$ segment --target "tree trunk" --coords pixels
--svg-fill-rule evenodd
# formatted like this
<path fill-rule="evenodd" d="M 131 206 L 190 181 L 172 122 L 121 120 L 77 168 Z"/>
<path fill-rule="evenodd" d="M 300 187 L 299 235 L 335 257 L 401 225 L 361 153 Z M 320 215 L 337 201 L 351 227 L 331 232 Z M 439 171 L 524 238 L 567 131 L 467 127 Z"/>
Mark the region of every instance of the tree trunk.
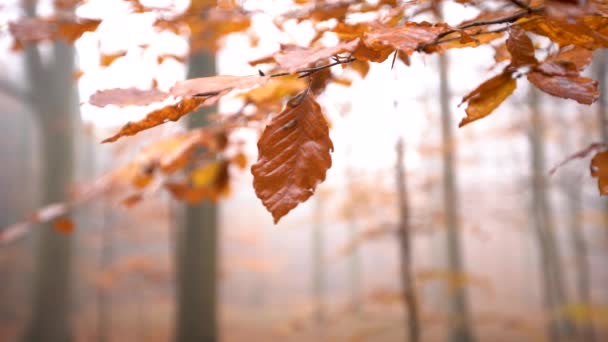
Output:
<path fill-rule="evenodd" d="M 463 273 L 464 269 L 461 252 L 460 225 L 458 214 L 455 166 L 455 142 L 452 136 L 452 127 L 451 112 L 449 106 L 451 95 L 448 80 L 448 61 L 445 54 L 440 54 L 439 59 L 440 93 L 439 91 L 441 118 L 443 162 L 443 193 L 445 217 L 447 231 L 446 235 L 447 263 L 449 273 L 453 275 L 459 275 Z M 449 341 L 456 342 L 474 341 L 474 337 L 470 323 L 470 316 L 465 286 L 459 285 L 453 291 L 449 291 L 452 295 L 448 301 L 449 323 Z"/>
<path fill-rule="evenodd" d="M 358 247 L 355 247 L 349 256 L 348 263 L 348 271 L 351 300 L 350 304 L 354 313 L 357 314 L 361 313 L 361 308 L 362 304 L 361 299 L 361 259 Z M 355 185 L 355 181 L 351 163 L 351 158 L 352 148 L 349 144 L 347 152 L 347 167 L 345 177 L 348 188 L 347 193 L 352 194 L 353 188 Z M 348 241 L 354 241 L 358 234 L 358 229 L 356 216 L 354 210 L 349 209 L 347 215 L 348 233 L 349 237 Z"/>
<path fill-rule="evenodd" d="M 312 281 L 314 302 L 315 306 L 315 319 L 318 324 L 322 324 L 325 320 L 325 285 L 326 281 L 325 276 L 324 253 L 324 236 L 323 231 L 324 227 L 323 222 L 323 202 L 320 193 L 317 193 L 315 198 L 314 217 L 312 248 L 313 277 Z"/>
<path fill-rule="evenodd" d="M 218 255 L 218 210 L 216 204 L 206 200 L 196 205 L 186 205 L 183 220 L 176 235 L 177 316 L 176 329 L 176 340 L 181 342 L 192 341 L 218 341 L 217 297 Z M 191 56 L 189 67 L 188 78 L 208 76 L 215 75 L 215 61 L 213 57 L 205 53 L 198 53 Z M 189 115 L 189 128 L 196 128 L 205 126 L 208 122 L 209 109 L 203 109 Z"/>
<path fill-rule="evenodd" d="M 74 48 L 60 41 L 53 46 L 53 60 L 44 66 L 36 46 L 28 47 L 26 53 L 28 77 L 33 103 L 38 115 L 40 126 L 43 173 L 42 177 L 43 191 L 42 200 L 44 204 L 63 202 L 67 199 L 66 193 L 72 178 L 74 153 L 73 128 L 79 119 L 75 87 L 72 77 L 74 61 Z M 31 318 L 26 327 L 24 339 L 28 341 L 37 341 L 62 342 L 71 340 L 69 321 L 72 236 L 58 233 L 49 224 L 39 229 L 38 253 L 35 275 Z"/>
<path fill-rule="evenodd" d="M 97 317 L 98 321 L 97 338 L 98 342 L 107 342 L 111 340 L 112 332 L 112 323 L 111 319 L 112 307 L 112 298 L 111 294 L 107 288 L 98 288 L 97 305 L 98 310 Z M 114 221 L 110 206 L 106 203 L 102 203 L 102 233 L 100 260 L 100 271 L 103 272 L 110 266 L 114 257 L 113 245 L 113 229 Z"/>
<path fill-rule="evenodd" d="M 398 196 L 399 210 L 398 236 L 400 245 L 401 271 L 401 278 L 403 291 L 405 311 L 407 313 L 408 341 L 413 342 L 418 342 L 420 338 L 420 327 L 418 303 L 412 264 L 411 233 L 408 192 L 407 187 L 406 173 L 404 165 L 405 160 L 404 155 L 404 146 L 403 139 L 399 138 L 396 148 L 397 152 L 396 177 L 396 183 Z"/>
<path fill-rule="evenodd" d="M 531 154 L 532 182 L 532 194 L 531 213 L 540 255 L 540 270 L 542 278 L 544 300 L 548 318 L 548 336 L 551 341 L 557 341 L 571 334 L 571 326 L 564 317 L 556 317 L 566 303 L 566 298 L 559 252 L 555 234 L 555 227 L 550 203 L 546 176 L 545 157 L 543 138 L 544 134 L 544 125 L 538 102 L 538 92 L 533 88 L 530 93 L 529 103 L 531 112 L 531 131 L 529 135 Z"/>

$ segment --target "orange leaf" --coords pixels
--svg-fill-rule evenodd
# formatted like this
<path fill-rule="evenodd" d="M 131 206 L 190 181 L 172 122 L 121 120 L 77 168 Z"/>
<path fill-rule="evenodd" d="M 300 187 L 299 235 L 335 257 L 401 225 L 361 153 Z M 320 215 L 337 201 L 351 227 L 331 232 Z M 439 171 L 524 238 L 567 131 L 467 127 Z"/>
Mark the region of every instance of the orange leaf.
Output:
<path fill-rule="evenodd" d="M 53 223 L 53 225 L 54 229 L 61 233 L 68 235 L 72 233 L 74 229 L 74 224 L 72 220 L 66 217 L 56 219 Z"/>
<path fill-rule="evenodd" d="M 325 179 L 326 173 L 332 164 L 330 152 L 334 148 L 329 136 L 329 130 L 320 107 L 309 92 L 305 92 L 290 100 L 282 112 L 272 119 L 271 123 L 266 127 L 258 143 L 259 156 L 257 162 L 251 168 L 254 179 L 253 184 L 257 195 L 262 201 L 267 210 L 272 213 L 275 223 L 299 204 L 311 197 L 317 185 Z"/>
<path fill-rule="evenodd" d="M 598 179 L 598 189 L 601 195 L 608 195 L 608 151 L 604 151 L 598 153 L 592 158 L 590 168 L 591 176 Z"/>
<path fill-rule="evenodd" d="M 114 61 L 126 55 L 127 51 L 120 51 L 120 52 L 112 54 L 102 54 L 100 58 L 100 62 L 101 66 L 107 67 L 111 65 Z"/>
<path fill-rule="evenodd" d="M 88 102 L 93 105 L 99 107 L 104 107 L 108 105 L 115 105 L 120 107 L 131 106 L 143 106 L 162 101 L 170 95 L 156 89 L 142 90 L 135 88 L 130 88 L 122 89 L 118 89 L 110 89 L 98 91 L 91 96 Z"/>
<path fill-rule="evenodd" d="M 60 38 L 69 42 L 73 42 L 82 36 L 86 32 L 91 31 L 95 31 L 101 22 L 100 20 L 79 19 L 75 18 L 70 20 L 52 17 L 46 18 L 29 18 L 23 17 L 17 21 L 9 23 L 9 28 L 12 35 L 16 41 L 18 48 L 28 43 L 37 43 L 42 41 L 55 40 Z"/>
<path fill-rule="evenodd" d="M 304 48 L 291 46 L 287 47 L 283 47 L 283 49 L 272 56 L 280 68 L 285 70 L 288 72 L 295 72 L 299 69 L 307 67 L 320 61 L 325 60 L 340 53 L 351 52 L 355 49 L 359 41 L 360 40 L 356 39 L 345 43 L 344 42 L 332 47 L 324 47 Z M 268 61 L 268 59 L 259 59 L 262 61 Z"/>
<path fill-rule="evenodd" d="M 113 142 L 124 136 L 132 136 L 142 131 L 162 124 L 169 121 L 176 121 L 183 116 L 197 109 L 204 104 L 207 99 L 200 97 L 193 97 L 191 98 L 184 98 L 178 103 L 161 108 L 150 113 L 142 120 L 134 122 L 130 122 L 123 126 L 119 132 L 112 136 L 102 141 L 102 143 Z"/>
<path fill-rule="evenodd" d="M 512 57 L 512 65 L 517 67 L 527 65 L 536 65 L 538 62 L 535 57 L 534 52 L 535 52 L 533 43 L 524 30 L 517 26 L 512 26 L 510 32 L 509 37 L 506 42 L 507 49 Z"/>
<path fill-rule="evenodd" d="M 404 25 L 395 27 L 388 26 L 384 26 L 377 24 L 370 27 L 370 31 L 364 35 L 364 43 L 370 48 L 376 50 L 383 49 L 389 46 L 394 49 L 400 50 L 405 54 L 410 55 L 417 50 L 419 46 L 434 42 L 440 34 L 449 30 L 449 26 L 445 24 L 438 24 L 434 25 L 427 22 L 409 22 Z"/>
<path fill-rule="evenodd" d="M 470 93 L 463 98 L 463 102 L 469 102 L 466 110 L 467 116 L 460 121 L 459 128 L 469 123 L 482 118 L 488 115 L 494 110 L 508 97 L 512 94 L 516 87 L 516 80 L 512 78 L 511 73 L 507 72 L 504 72 L 488 80 L 487 80 Z"/>
<path fill-rule="evenodd" d="M 586 77 L 578 76 L 550 76 L 540 72 L 530 72 L 526 78 L 539 89 L 549 94 L 560 97 L 574 100 L 580 103 L 589 105 L 596 101 L 599 97 L 598 82 Z"/>
<path fill-rule="evenodd" d="M 268 81 L 269 77 L 265 76 L 219 76 L 205 77 L 179 81 L 171 88 L 170 93 L 174 96 L 216 96 L 224 94 L 234 89 L 243 89 L 265 84 Z"/>

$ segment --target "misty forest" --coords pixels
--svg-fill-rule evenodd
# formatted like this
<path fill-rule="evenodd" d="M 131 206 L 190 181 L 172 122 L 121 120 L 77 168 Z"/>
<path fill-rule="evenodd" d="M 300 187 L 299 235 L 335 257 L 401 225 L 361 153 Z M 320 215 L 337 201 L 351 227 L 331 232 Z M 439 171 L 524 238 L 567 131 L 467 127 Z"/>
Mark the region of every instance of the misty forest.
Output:
<path fill-rule="evenodd" d="M 0 7 L 0 341 L 46 342 L 201 341 L 321 341 L 498 342 L 505 341 L 608 342 L 608 145 L 608 0 L 3 0 Z"/>

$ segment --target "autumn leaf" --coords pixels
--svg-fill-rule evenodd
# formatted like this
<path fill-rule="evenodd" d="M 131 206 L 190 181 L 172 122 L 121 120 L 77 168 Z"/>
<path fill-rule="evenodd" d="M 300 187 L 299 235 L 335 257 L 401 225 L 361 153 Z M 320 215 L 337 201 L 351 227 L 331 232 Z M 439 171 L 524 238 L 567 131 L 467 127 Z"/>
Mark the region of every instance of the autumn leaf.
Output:
<path fill-rule="evenodd" d="M 409 22 L 402 26 L 393 27 L 376 24 L 371 26 L 369 31 L 364 34 L 363 42 L 371 49 L 376 50 L 384 49 L 388 46 L 401 51 L 407 55 L 410 55 L 417 50 L 420 46 L 434 42 L 442 33 L 446 32 L 450 29 L 448 25 L 444 24 L 438 24 L 434 25 L 427 22 Z"/>
<path fill-rule="evenodd" d="M 271 56 L 265 57 L 249 63 L 259 63 L 276 62 L 280 69 L 284 70 L 291 73 L 298 71 L 300 69 L 313 65 L 318 62 L 328 59 L 333 56 L 343 53 L 350 53 L 356 48 L 359 42 L 359 39 L 355 39 L 345 43 L 340 43 L 331 47 L 321 47 L 305 48 L 294 46 L 286 46 L 276 53 Z"/>
<path fill-rule="evenodd" d="M 62 217 L 53 221 L 52 225 L 55 230 L 63 234 L 68 235 L 72 233 L 74 229 L 75 226 L 72 220 L 66 217 Z"/>
<path fill-rule="evenodd" d="M 508 51 L 511 56 L 511 62 L 513 66 L 518 67 L 528 65 L 536 65 L 538 62 L 534 54 L 535 50 L 532 42 L 524 30 L 517 26 L 513 26 L 509 33 L 509 37 L 506 42 L 506 46 Z"/>
<path fill-rule="evenodd" d="M 459 128 L 469 123 L 482 118 L 488 115 L 494 110 L 508 97 L 512 94 L 516 87 L 516 81 L 509 72 L 504 72 L 488 80 L 483 83 L 470 93 L 464 97 L 462 102 L 468 102 L 468 105 L 465 111 L 466 111 L 467 116 L 460 121 Z"/>
<path fill-rule="evenodd" d="M 598 179 L 598 189 L 601 195 L 608 195 L 608 151 L 604 151 L 598 153 L 592 158 L 590 168 L 591 176 Z"/>
<path fill-rule="evenodd" d="M 254 179 L 253 184 L 257 195 L 262 201 L 264 205 L 273 216 L 275 223 L 299 204 L 311 197 L 317 185 L 325 179 L 326 173 L 332 164 L 330 152 L 334 149 L 330 139 L 328 127 L 320 107 L 310 93 L 305 91 L 288 102 L 284 110 L 272 119 L 271 123 L 266 127 L 258 143 L 259 156 L 257 162 L 251 168 Z"/>
<path fill-rule="evenodd" d="M 173 96 L 218 96 L 226 93 L 234 89 L 245 89 L 265 84 L 269 80 L 269 76 L 261 76 L 254 75 L 250 76 L 219 76 L 205 77 L 185 80 L 177 82 L 171 89 L 170 92 Z"/>
<path fill-rule="evenodd" d="M 608 25 L 608 19 L 600 16 L 589 16 L 578 18 L 574 21 L 568 20 L 559 20 L 545 16 L 540 16 L 533 20 L 527 21 L 519 25 L 526 30 L 549 38 L 556 43 L 564 46 L 572 44 L 578 46 L 589 49 L 608 48 L 608 36 L 604 33 L 596 31 L 599 28 L 606 28 Z"/>
<path fill-rule="evenodd" d="M 16 42 L 16 48 L 20 48 L 29 43 L 36 43 L 58 39 L 62 39 L 68 42 L 73 42 L 82 36 L 86 32 L 95 31 L 101 22 L 100 20 L 80 19 L 75 18 L 69 19 L 52 17 L 46 18 L 34 18 L 22 17 L 19 20 L 9 23 L 9 29 Z"/>
<path fill-rule="evenodd" d="M 134 122 L 130 122 L 123 126 L 118 133 L 102 141 L 102 143 L 114 142 L 122 137 L 134 135 L 144 130 L 160 125 L 169 121 L 176 121 L 183 116 L 194 111 L 204 104 L 207 99 L 202 97 L 194 97 L 190 98 L 185 98 L 175 104 L 169 105 L 150 113 L 142 120 Z"/>
<path fill-rule="evenodd" d="M 119 107 L 132 106 L 143 106 L 162 101 L 167 98 L 170 94 L 155 89 L 143 90 L 135 88 L 117 88 L 115 89 L 110 89 L 97 91 L 90 97 L 88 102 L 92 105 L 99 107 L 104 107 L 108 105 L 114 105 Z"/>
<path fill-rule="evenodd" d="M 580 103 L 589 105 L 596 101 L 599 97 L 598 82 L 586 77 L 578 76 L 549 76 L 539 72 L 532 72 L 527 75 L 529 81 L 542 91 L 555 96 L 574 100 Z"/>
<path fill-rule="evenodd" d="M 113 62 L 122 57 L 124 57 L 127 53 L 127 51 L 121 51 L 116 53 L 110 54 L 101 54 L 100 59 L 100 65 L 106 67 L 110 66 Z"/>

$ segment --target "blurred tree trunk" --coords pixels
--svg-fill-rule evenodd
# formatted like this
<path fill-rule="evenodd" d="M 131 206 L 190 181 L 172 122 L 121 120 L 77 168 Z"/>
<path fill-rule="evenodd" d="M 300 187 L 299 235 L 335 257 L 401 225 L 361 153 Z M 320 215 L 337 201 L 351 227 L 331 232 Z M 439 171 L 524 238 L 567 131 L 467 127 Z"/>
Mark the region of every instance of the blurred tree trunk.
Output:
<path fill-rule="evenodd" d="M 323 231 L 324 227 L 323 218 L 323 203 L 322 194 L 317 191 L 315 200 L 314 215 L 312 247 L 313 285 L 313 295 L 315 307 L 315 320 L 321 325 L 325 319 L 325 285 L 326 281 L 325 276 L 324 251 L 324 236 Z"/>
<path fill-rule="evenodd" d="M 102 224 L 102 235 L 100 259 L 100 272 L 105 272 L 111 264 L 114 257 L 113 244 L 113 230 L 114 220 L 110 205 L 107 203 L 103 203 L 102 206 L 101 220 Z M 100 287 L 98 288 L 97 305 L 98 311 L 97 315 L 98 323 L 98 327 L 97 332 L 98 342 L 107 342 L 111 340 L 112 332 L 112 323 L 111 319 L 112 307 L 112 296 L 109 288 Z"/>
<path fill-rule="evenodd" d="M 593 78 L 599 82 L 599 97 L 597 103 L 597 110 L 599 131 L 602 142 L 608 144 L 608 77 L 607 79 L 608 69 L 607 64 L 608 52 L 604 49 L 598 49 L 595 53 L 592 70 Z M 608 234 L 608 229 L 605 228 L 608 226 L 608 201 L 604 200 L 603 203 L 602 227 Z"/>
<path fill-rule="evenodd" d="M 550 341 L 557 341 L 570 335 L 572 330 L 568 321 L 559 313 L 567 302 L 565 291 L 559 252 L 555 234 L 555 226 L 550 202 L 546 174 L 544 136 L 544 125 L 543 118 L 538 101 L 538 92 L 535 88 L 530 90 L 529 103 L 531 114 L 531 130 L 529 135 L 531 159 L 532 183 L 532 197 L 531 210 L 532 222 L 536 236 L 540 257 L 540 270 L 542 278 L 544 300 L 548 318 L 548 334 Z"/>
<path fill-rule="evenodd" d="M 351 294 L 351 302 L 350 304 L 355 314 L 361 313 L 361 308 L 362 304 L 361 299 L 361 259 L 358 247 L 355 247 L 349 256 L 348 265 L 349 283 Z M 348 189 L 346 193 L 352 194 L 355 184 L 355 178 L 351 162 L 352 147 L 350 144 L 347 149 L 347 163 L 345 176 Z M 349 208 L 347 213 L 348 235 L 348 241 L 355 241 L 358 234 L 357 220 L 355 211 L 351 208 Z M 351 201 L 353 200 L 351 195 Z"/>
<path fill-rule="evenodd" d="M 43 173 L 42 203 L 47 204 L 65 201 L 68 187 L 72 179 L 73 165 L 73 129 L 79 120 L 77 107 L 75 86 L 72 77 L 74 62 L 74 48 L 58 41 L 53 47 L 53 60 L 43 66 L 37 46 L 29 46 L 26 52 L 28 76 L 33 103 L 37 112 L 40 125 Z M 48 225 L 39 230 L 38 254 L 35 275 L 32 313 L 25 332 L 25 341 L 67 341 L 72 339 L 69 324 L 71 255 L 72 249 L 72 236 L 58 233 Z"/>
<path fill-rule="evenodd" d="M 452 126 L 451 113 L 449 105 L 451 96 L 448 77 L 448 60 L 446 54 L 439 54 L 439 63 L 440 89 L 439 93 L 441 117 L 443 161 L 443 192 L 445 219 L 447 231 L 446 236 L 447 264 L 451 279 L 463 273 L 464 269 L 462 258 L 459 215 L 456 183 L 455 156 L 456 147 L 452 134 Z M 461 284 L 454 285 L 452 281 L 448 280 L 449 286 L 455 288 L 445 292 L 453 294 L 448 300 L 449 322 L 449 340 L 453 342 L 464 342 L 474 340 L 470 318 L 466 288 Z"/>
<path fill-rule="evenodd" d="M 592 307 L 591 292 L 591 285 L 590 280 L 591 276 L 589 267 L 588 258 L 587 245 L 585 241 L 582 221 L 581 194 L 581 190 L 580 185 L 570 180 L 566 186 L 566 192 L 568 204 L 568 209 L 570 238 L 575 256 L 576 283 L 578 299 L 578 304 L 588 308 Z M 593 342 L 596 340 L 594 331 L 593 322 L 591 317 L 586 317 L 582 320 L 579 332 L 580 341 Z"/>
<path fill-rule="evenodd" d="M 409 203 L 406 177 L 404 151 L 405 149 L 402 137 L 397 142 L 396 150 L 397 154 L 396 175 L 396 183 L 398 196 L 399 210 L 398 236 L 400 245 L 401 271 L 401 278 L 403 291 L 405 311 L 407 314 L 408 336 L 408 341 L 413 342 L 419 341 L 420 335 L 420 328 L 418 302 L 413 271 L 411 230 L 409 208 Z"/>
<path fill-rule="evenodd" d="M 186 205 L 182 221 L 176 236 L 177 317 L 176 328 L 176 340 L 180 342 L 201 341 L 218 341 L 217 299 L 218 255 L 218 210 L 216 204 L 209 201 L 204 201 L 196 205 Z M 190 59 L 188 78 L 210 76 L 215 75 L 215 58 L 207 53 L 201 52 L 192 55 Z M 189 115 L 188 128 L 196 128 L 205 126 L 209 123 L 208 115 L 210 110 L 205 108 Z"/>
<path fill-rule="evenodd" d="M 35 46 L 27 46 L 26 51 L 26 71 L 32 105 L 37 114 L 41 137 L 42 179 L 42 204 L 48 204 L 65 201 L 73 170 L 74 139 L 73 130 L 80 119 L 78 109 L 77 94 L 72 75 L 74 67 L 74 47 L 61 42 L 55 42 L 52 47 L 52 56 L 48 62 L 43 62 L 39 49 Z M 38 230 L 37 261 L 35 267 L 35 277 L 33 282 L 32 307 L 31 316 L 25 328 L 24 341 L 64 342 L 73 339 L 69 321 L 72 236 L 58 233 L 48 224 Z M 34 16 L 36 12 L 36 1 L 27 1 L 25 6 L 27 15 Z"/>

